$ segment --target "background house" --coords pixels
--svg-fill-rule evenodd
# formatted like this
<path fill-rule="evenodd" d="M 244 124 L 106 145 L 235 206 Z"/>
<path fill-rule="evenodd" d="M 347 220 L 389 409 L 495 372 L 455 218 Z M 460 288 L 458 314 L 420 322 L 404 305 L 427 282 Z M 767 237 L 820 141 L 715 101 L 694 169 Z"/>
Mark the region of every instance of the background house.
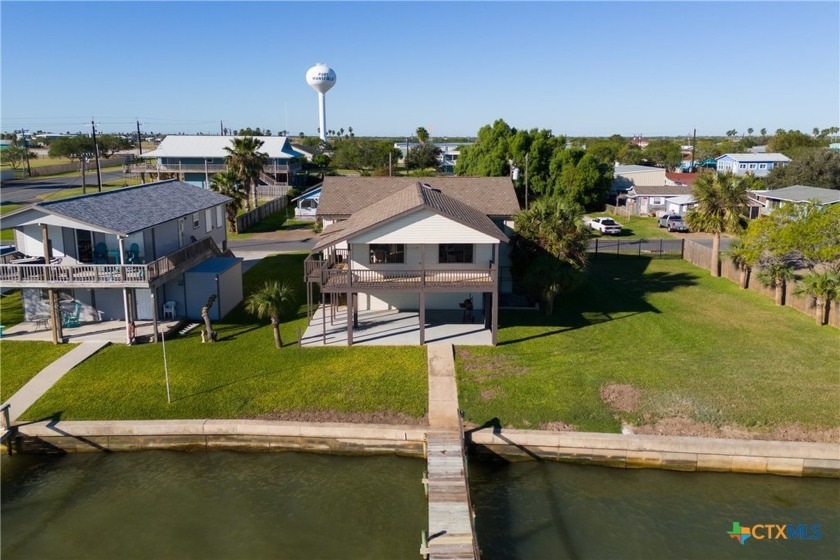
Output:
<path fill-rule="evenodd" d="M 718 173 L 731 173 L 735 175 L 742 175 L 751 174 L 757 177 L 766 176 L 776 166 L 787 166 L 791 160 L 786 156 L 780 153 L 728 153 L 716 158 L 716 168 Z"/>
<path fill-rule="evenodd" d="M 669 184 L 666 174 L 666 170 L 663 168 L 639 165 L 615 165 L 613 184 L 611 190 L 612 194 L 627 192 L 634 186 L 649 187 L 660 187 Z"/>
<path fill-rule="evenodd" d="M 174 177 L 194 185 L 208 188 L 213 175 L 226 170 L 225 158 L 230 154 L 224 149 L 232 147 L 232 139 L 241 137 L 213 135 L 168 135 L 156 149 L 138 156 L 146 163 L 135 164 L 130 167 L 130 172 L 148 174 L 153 178 Z M 264 144 L 260 150 L 268 155 L 268 160 L 260 177 L 260 184 L 257 188 L 257 193 L 260 198 L 274 198 L 285 195 L 291 186 L 295 186 L 298 182 L 297 175 L 302 166 L 297 160 L 305 155 L 294 150 L 286 137 L 272 136 L 257 136 Z"/>
<path fill-rule="evenodd" d="M 295 209 L 295 218 L 305 220 L 315 220 L 319 204 L 322 189 L 322 185 L 316 185 L 290 201 Z"/>
<path fill-rule="evenodd" d="M 788 187 L 772 190 L 752 191 L 752 197 L 763 206 L 762 213 L 767 214 L 771 213 L 774 209 L 786 204 L 800 204 L 812 202 L 822 206 L 840 203 L 840 191 L 815 187 L 799 185 L 794 185 Z"/>
<path fill-rule="evenodd" d="M 188 297 L 204 291 L 207 270 L 195 267 L 225 256 L 232 257 L 227 251 L 225 207 L 230 198 L 184 182 L 171 180 L 35 204 L 3 216 L 2 227 L 14 227 L 17 249 L 24 257 L 6 258 L 0 268 L 0 285 L 22 289 L 25 320 L 50 314 L 49 291 L 54 289 L 63 305 L 79 305 L 80 322 L 119 320 L 156 320 L 164 316 L 165 302 L 172 315 L 200 320 L 200 311 L 187 305 Z M 240 259 L 228 259 L 211 267 L 213 287 L 221 301 L 220 310 L 239 303 L 242 298 Z"/>
<path fill-rule="evenodd" d="M 645 215 L 664 212 L 669 209 L 669 200 L 679 197 L 690 197 L 692 193 L 692 187 L 676 185 L 671 186 L 634 186 L 628 191 L 626 203 L 628 213 L 633 214 Z M 683 202 L 683 206 L 689 203 Z M 679 200 L 685 201 L 685 198 Z"/>

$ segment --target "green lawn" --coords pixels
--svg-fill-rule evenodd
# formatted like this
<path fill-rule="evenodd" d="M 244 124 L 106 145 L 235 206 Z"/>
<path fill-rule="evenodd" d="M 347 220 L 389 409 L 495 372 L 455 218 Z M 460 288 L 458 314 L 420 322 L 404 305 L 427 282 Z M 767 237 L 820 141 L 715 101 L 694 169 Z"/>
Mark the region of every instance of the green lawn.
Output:
<path fill-rule="evenodd" d="M 729 280 L 711 278 L 707 272 L 678 259 L 593 261 L 587 282 L 575 292 L 557 300 L 554 317 L 548 319 L 537 312 L 502 312 L 499 347 L 458 349 L 459 401 L 469 421 L 480 424 L 497 417 L 503 425 L 534 428 L 553 422 L 567 423 L 582 431 L 619 432 L 621 421 L 650 424 L 661 418 L 679 417 L 716 426 L 734 425 L 762 432 L 797 423 L 805 428 L 826 429 L 840 427 L 840 378 L 840 332 L 828 327 L 817 327 L 809 316 L 787 308 L 774 307 L 772 299 L 741 290 Z M 639 400 L 625 412 L 611 408 L 600 396 L 601 389 L 612 383 L 625 385 Z"/>
<path fill-rule="evenodd" d="M 50 342 L 29 342 L 2 340 L 0 344 L 0 392 L 0 402 L 4 402 L 23 386 L 28 381 L 48 365 L 73 349 L 75 345 L 68 344 L 60 345 L 54 345 Z"/>
<path fill-rule="evenodd" d="M 0 324 L 3 324 L 7 328 L 18 324 L 22 322 L 24 318 L 23 309 L 22 294 L 20 290 L 8 290 L 6 293 L 0 294 Z"/>
<path fill-rule="evenodd" d="M 604 237 L 608 239 L 616 238 L 621 239 L 673 239 L 678 236 L 668 233 L 666 229 L 658 227 L 656 218 L 644 216 L 633 216 L 629 217 L 616 215 L 608 212 L 601 213 L 593 213 L 587 214 L 591 217 L 604 216 L 609 216 L 622 225 L 622 231 L 618 236 L 603 235 L 599 232 L 593 231 L 593 237 Z"/>
<path fill-rule="evenodd" d="M 272 332 L 267 320 L 259 321 L 244 313 L 241 305 L 214 327 L 220 335 L 217 344 L 201 344 L 198 330 L 165 342 L 173 403 L 167 406 L 161 344 L 147 344 L 130 347 L 123 345 L 109 346 L 70 372 L 25 414 L 25 418 L 32 419 L 60 414 L 62 419 L 99 419 L 238 418 L 290 411 L 358 413 L 393 412 L 420 418 L 427 410 L 426 351 L 421 347 L 388 348 L 387 360 L 382 359 L 383 349 L 372 347 L 334 348 L 299 348 L 296 344 L 298 327 L 304 331 L 306 321 L 303 306 L 283 320 L 281 331 L 286 347 L 279 350 L 274 347 Z M 244 290 L 246 294 L 268 278 L 290 281 L 296 288 L 299 302 L 306 302 L 301 273 L 304 254 L 275 256 L 265 259 L 244 275 Z"/>
<path fill-rule="evenodd" d="M 14 242 L 15 239 L 14 234 L 14 230 L 11 228 L 8 228 L 0 230 L 0 241 L 5 242 Z M 0 215 L 8 213 L 23 207 L 23 205 L 17 204 L 2 204 L 0 207 Z"/>

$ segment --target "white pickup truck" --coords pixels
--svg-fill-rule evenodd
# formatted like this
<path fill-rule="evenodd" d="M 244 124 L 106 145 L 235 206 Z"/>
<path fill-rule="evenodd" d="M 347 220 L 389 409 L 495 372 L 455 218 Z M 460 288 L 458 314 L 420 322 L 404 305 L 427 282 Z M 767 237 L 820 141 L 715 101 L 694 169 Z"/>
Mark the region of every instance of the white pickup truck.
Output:
<path fill-rule="evenodd" d="M 590 227 L 604 234 L 617 235 L 621 233 L 622 229 L 621 225 L 611 218 L 607 217 L 598 217 L 589 220 Z"/>

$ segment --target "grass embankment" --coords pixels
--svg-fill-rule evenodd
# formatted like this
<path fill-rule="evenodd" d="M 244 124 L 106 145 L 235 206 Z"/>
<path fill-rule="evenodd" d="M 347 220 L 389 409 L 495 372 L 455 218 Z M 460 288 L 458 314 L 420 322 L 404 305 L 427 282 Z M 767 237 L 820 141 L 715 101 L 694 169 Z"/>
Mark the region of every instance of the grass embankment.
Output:
<path fill-rule="evenodd" d="M 27 342 L 3 340 L 0 343 L 0 371 L 0 402 L 5 402 L 27 382 L 45 367 L 73 349 L 76 345 L 54 345 L 50 342 Z"/>
<path fill-rule="evenodd" d="M 14 234 L 14 230 L 11 228 L 8 228 L 0 230 L 0 242 L 6 243 L 10 242 L 14 242 L 15 239 Z M 24 205 L 16 204 L 2 204 L 0 207 L 0 215 L 6 214 L 16 210 L 22 207 Z"/>
<path fill-rule="evenodd" d="M 662 422 L 687 422 L 694 428 L 709 428 L 694 435 L 717 435 L 714 430 L 730 426 L 786 439 L 785 430 L 833 430 L 835 439 L 840 421 L 838 369 L 840 362 L 840 333 L 830 327 L 817 327 L 811 318 L 794 310 L 775 306 L 770 298 L 742 290 L 728 280 L 711 278 L 708 273 L 680 259 L 593 261 L 586 283 L 573 293 L 557 299 L 554 317 L 547 318 L 537 312 L 501 312 L 500 346 L 458 350 L 459 395 L 468 420 L 480 424 L 497 417 L 503 425 L 534 429 L 554 423 L 571 425 L 582 431 L 619 432 L 622 422 L 650 426 L 655 433 Z"/>
<path fill-rule="evenodd" d="M 425 349 L 418 347 L 392 348 L 298 348 L 296 329 L 305 330 L 306 322 L 304 305 L 282 318 L 281 333 L 287 347 L 275 349 L 270 325 L 245 313 L 241 304 L 221 322 L 213 324 L 219 335 L 219 343 L 201 344 L 198 328 L 185 336 L 166 341 L 166 350 L 173 403 L 167 405 L 161 344 L 113 345 L 104 349 L 67 374 L 23 416 L 28 420 L 59 415 L 63 419 L 150 419 L 237 418 L 309 413 L 319 417 L 339 420 L 345 415 L 375 416 L 381 412 L 420 418 L 427 412 L 427 389 Z M 245 296 L 270 278 L 293 283 L 299 301 L 305 302 L 302 266 L 304 254 L 267 257 L 244 275 Z"/>

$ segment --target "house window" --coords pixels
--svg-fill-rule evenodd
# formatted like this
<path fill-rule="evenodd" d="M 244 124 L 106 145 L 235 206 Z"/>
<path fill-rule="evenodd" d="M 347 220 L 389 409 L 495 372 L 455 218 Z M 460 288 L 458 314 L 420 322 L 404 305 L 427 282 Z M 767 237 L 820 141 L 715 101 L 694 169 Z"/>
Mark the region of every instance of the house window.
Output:
<path fill-rule="evenodd" d="M 747 168 L 747 164 L 743 163 L 742 162 L 739 166 L 740 169 L 745 169 Z"/>
<path fill-rule="evenodd" d="M 663 203 L 663 198 L 659 197 L 651 197 L 650 202 L 652 206 L 662 205 Z"/>
<path fill-rule="evenodd" d="M 216 207 L 216 221 L 217 227 L 224 227 L 224 206 L 220 205 Z"/>
<path fill-rule="evenodd" d="M 405 260 L 405 244 L 370 244 L 370 264 L 404 264 Z"/>
<path fill-rule="evenodd" d="M 749 168 L 752 169 L 756 169 L 757 165 L 758 164 L 752 163 L 750 165 L 749 163 Z"/>
<path fill-rule="evenodd" d="M 206 209 L 205 212 L 205 228 L 206 232 L 210 232 L 213 228 L 212 215 L 212 210 L 210 209 Z"/>
<path fill-rule="evenodd" d="M 199 226 L 199 221 L 200 221 L 198 212 L 192 214 L 193 225 L 193 229 L 197 229 Z"/>
<path fill-rule="evenodd" d="M 766 163 L 763 163 L 759 164 L 759 169 L 767 169 L 767 165 Z"/>
<path fill-rule="evenodd" d="M 473 263 L 473 244 L 439 244 L 439 263 Z"/>

